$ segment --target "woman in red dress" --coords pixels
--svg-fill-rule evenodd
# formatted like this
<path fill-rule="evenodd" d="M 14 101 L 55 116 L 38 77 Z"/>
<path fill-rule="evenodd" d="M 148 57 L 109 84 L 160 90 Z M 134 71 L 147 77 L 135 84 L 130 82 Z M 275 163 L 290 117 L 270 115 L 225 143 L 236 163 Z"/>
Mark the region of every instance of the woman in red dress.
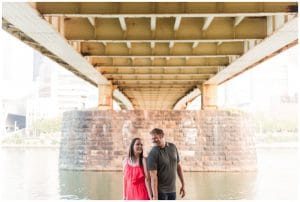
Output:
<path fill-rule="evenodd" d="M 143 156 L 143 146 L 140 138 L 134 138 L 130 145 L 128 156 L 123 162 L 123 170 L 124 174 L 123 187 L 123 199 L 128 200 L 148 200 L 151 198 L 150 189 L 150 180 L 148 172 L 146 166 L 146 160 Z"/>

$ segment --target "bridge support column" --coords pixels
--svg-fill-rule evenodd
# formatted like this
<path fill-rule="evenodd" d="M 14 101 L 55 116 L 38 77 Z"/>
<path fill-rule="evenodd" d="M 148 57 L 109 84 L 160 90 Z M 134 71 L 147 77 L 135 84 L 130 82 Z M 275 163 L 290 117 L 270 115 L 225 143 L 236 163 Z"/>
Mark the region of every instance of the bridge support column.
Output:
<path fill-rule="evenodd" d="M 217 85 L 203 84 L 201 87 L 201 109 L 217 109 Z"/>
<path fill-rule="evenodd" d="M 98 85 L 98 109 L 100 110 L 104 110 L 113 109 L 113 85 L 111 84 L 102 84 Z"/>
<path fill-rule="evenodd" d="M 132 138 L 139 137 L 144 140 L 144 155 L 150 151 L 152 144 L 149 138 L 149 131 L 156 127 L 163 129 L 166 135 L 167 140 L 176 144 L 184 170 L 189 171 L 256 171 L 256 151 L 254 137 L 254 123 L 251 115 L 241 111 L 215 110 L 145 110 L 72 110 L 74 111 L 64 112 L 63 118 L 59 165 L 61 169 L 80 170 L 122 170 L 122 161 L 127 155 L 129 146 Z"/>

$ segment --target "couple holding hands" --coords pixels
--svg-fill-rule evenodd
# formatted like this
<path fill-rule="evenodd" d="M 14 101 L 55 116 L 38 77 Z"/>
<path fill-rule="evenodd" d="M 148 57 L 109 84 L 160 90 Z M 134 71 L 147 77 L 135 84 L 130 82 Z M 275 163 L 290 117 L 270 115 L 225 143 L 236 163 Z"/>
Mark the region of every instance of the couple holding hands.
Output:
<path fill-rule="evenodd" d="M 134 138 L 131 142 L 129 149 L 128 156 L 123 162 L 123 170 L 124 174 L 123 183 L 123 199 L 128 200 L 176 200 L 176 174 L 178 174 L 181 184 L 180 193 L 181 197 L 185 197 L 185 188 L 182 168 L 180 163 L 179 156 L 176 146 L 172 143 L 164 141 L 164 133 L 162 129 L 156 128 L 150 132 L 152 143 L 154 144 L 146 159 L 143 155 L 143 146 L 141 138 Z"/>

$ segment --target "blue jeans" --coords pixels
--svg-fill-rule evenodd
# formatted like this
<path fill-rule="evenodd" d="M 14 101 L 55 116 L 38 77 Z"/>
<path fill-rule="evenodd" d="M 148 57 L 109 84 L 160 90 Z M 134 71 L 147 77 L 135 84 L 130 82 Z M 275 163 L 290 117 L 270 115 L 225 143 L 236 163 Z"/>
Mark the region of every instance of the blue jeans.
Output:
<path fill-rule="evenodd" d="M 172 192 L 170 193 L 158 193 L 158 200 L 176 200 L 176 192 Z"/>

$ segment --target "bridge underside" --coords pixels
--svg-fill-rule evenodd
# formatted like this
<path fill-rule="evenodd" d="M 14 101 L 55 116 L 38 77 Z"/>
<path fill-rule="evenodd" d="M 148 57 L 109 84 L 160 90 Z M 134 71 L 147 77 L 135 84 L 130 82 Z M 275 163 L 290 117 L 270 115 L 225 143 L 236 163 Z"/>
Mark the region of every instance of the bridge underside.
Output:
<path fill-rule="evenodd" d="M 70 3 L 41 2 L 37 3 L 13 2 L 3 4 L 2 28 L 85 80 L 99 88 L 98 109 L 112 109 L 112 98 L 116 99 L 127 109 L 136 109 L 123 111 L 99 110 L 73 111 L 64 113 L 60 154 L 60 168 L 67 169 L 100 170 L 120 170 L 122 159 L 126 154 L 130 140 L 134 137 L 140 137 L 145 140 L 149 139 L 148 132 L 155 127 L 163 128 L 168 141 L 174 142 L 178 148 L 185 171 L 231 171 L 256 170 L 256 156 L 253 138 L 254 134 L 252 119 L 244 113 L 216 110 L 206 110 L 190 111 L 169 109 L 184 109 L 187 102 L 201 94 L 202 109 L 216 109 L 217 101 L 217 86 L 272 56 L 298 43 L 298 2 L 267 2 L 245 2 L 241 3 L 225 2 L 208 2 L 202 3 L 184 2 L 152 2 L 118 3 L 114 2 Z M 151 146 L 149 142 L 145 141 L 145 155 Z"/>
<path fill-rule="evenodd" d="M 245 2 L 241 3 L 225 2 L 208 2 L 202 3 L 184 2 L 127 2 L 123 3 L 111 2 L 91 2 L 87 3 L 79 2 L 49 2 L 27 3 L 15 2 L 11 3 L 3 3 L 2 27 L 7 31 L 92 84 L 99 87 L 99 109 L 110 109 L 112 105 L 112 96 L 128 109 L 182 109 L 189 100 L 201 94 L 204 98 L 203 102 L 206 107 L 214 107 L 216 102 L 215 91 L 216 86 L 230 79 L 280 51 L 297 43 L 297 2 Z"/>

